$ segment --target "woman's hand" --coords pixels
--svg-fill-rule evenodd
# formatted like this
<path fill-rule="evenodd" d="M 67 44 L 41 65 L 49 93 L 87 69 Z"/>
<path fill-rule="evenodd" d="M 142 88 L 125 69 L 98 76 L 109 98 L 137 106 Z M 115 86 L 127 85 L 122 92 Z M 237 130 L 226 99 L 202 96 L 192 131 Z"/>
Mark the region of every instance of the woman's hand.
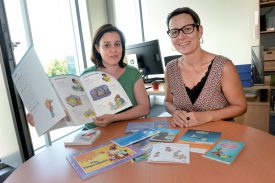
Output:
<path fill-rule="evenodd" d="M 172 122 L 172 126 L 175 127 L 179 126 L 180 127 L 187 127 L 188 125 L 188 120 L 186 119 L 189 119 L 187 115 L 187 112 L 179 109 L 178 109 L 174 111 L 172 115 L 173 119 Z"/>
<path fill-rule="evenodd" d="M 30 113 L 29 112 L 26 116 L 27 121 L 28 121 L 31 126 L 34 126 L 35 122 L 32 114 Z"/>
<path fill-rule="evenodd" d="M 96 125 L 98 126 L 105 127 L 111 123 L 113 122 L 114 118 L 113 119 L 114 115 L 112 114 L 104 114 L 104 115 L 97 117 L 94 119 Z"/>
<path fill-rule="evenodd" d="M 178 110 L 174 111 L 172 116 L 173 118 L 172 122 L 172 126 L 177 127 L 175 126 L 184 127 L 190 127 L 195 126 L 206 123 L 207 122 L 211 121 L 211 117 L 205 113 L 208 113 L 206 112 L 188 112 L 181 110 Z"/>

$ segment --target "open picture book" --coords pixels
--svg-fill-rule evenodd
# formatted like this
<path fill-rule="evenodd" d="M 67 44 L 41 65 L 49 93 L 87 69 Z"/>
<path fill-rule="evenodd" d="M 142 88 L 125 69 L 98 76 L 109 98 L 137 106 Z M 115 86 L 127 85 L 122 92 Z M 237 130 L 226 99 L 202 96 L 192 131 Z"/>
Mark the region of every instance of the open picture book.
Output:
<path fill-rule="evenodd" d="M 124 90 L 118 81 L 110 75 L 106 73 L 98 71 L 91 72 L 80 76 L 74 75 L 62 75 L 49 78 L 45 72 L 40 60 L 33 47 L 28 50 L 28 51 L 17 66 L 12 75 L 13 80 L 20 96 L 29 113 L 33 115 L 35 123 L 35 127 L 39 136 L 50 130 L 67 126 L 75 126 L 93 122 L 93 117 L 105 114 L 115 114 L 132 106 L 132 103 Z"/>

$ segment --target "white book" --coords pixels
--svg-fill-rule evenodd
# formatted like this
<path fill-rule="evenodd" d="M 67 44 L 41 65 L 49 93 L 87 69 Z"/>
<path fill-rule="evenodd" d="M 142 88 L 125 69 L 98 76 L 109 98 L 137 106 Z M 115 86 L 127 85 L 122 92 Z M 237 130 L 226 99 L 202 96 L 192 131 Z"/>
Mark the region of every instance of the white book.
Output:
<path fill-rule="evenodd" d="M 96 129 L 92 129 L 88 130 L 84 130 L 83 132 L 83 130 L 79 132 L 74 136 L 70 137 L 73 138 L 69 141 L 65 141 L 64 144 L 67 145 L 90 145 L 101 135 L 101 131 Z"/>
<path fill-rule="evenodd" d="M 68 126 L 77 126 L 92 122 L 95 117 L 104 114 L 115 114 L 132 106 L 132 103 L 121 85 L 114 77 L 106 73 L 98 71 L 91 72 L 80 76 L 74 75 L 67 75 L 57 76 L 49 78 L 45 72 L 40 60 L 33 47 L 31 47 L 20 61 L 12 75 L 12 77 L 18 92 L 22 100 L 28 111 L 33 115 L 35 123 L 35 127 L 39 136 L 50 130 Z"/>
<path fill-rule="evenodd" d="M 190 149 L 189 144 L 169 143 L 161 143 L 157 144 L 154 144 L 152 148 L 152 149 L 148 162 L 153 163 L 190 163 Z"/>

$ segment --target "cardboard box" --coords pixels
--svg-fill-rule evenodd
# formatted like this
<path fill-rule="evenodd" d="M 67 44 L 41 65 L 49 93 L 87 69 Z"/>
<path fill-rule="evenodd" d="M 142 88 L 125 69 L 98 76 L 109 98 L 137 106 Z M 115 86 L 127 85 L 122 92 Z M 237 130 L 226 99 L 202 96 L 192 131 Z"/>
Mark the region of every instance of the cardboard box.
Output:
<path fill-rule="evenodd" d="M 264 51 L 264 59 L 265 61 L 270 60 L 275 60 L 275 48 L 266 48 Z"/>
<path fill-rule="evenodd" d="M 265 61 L 264 64 L 264 70 L 267 71 L 275 70 L 275 59 L 273 60 Z"/>

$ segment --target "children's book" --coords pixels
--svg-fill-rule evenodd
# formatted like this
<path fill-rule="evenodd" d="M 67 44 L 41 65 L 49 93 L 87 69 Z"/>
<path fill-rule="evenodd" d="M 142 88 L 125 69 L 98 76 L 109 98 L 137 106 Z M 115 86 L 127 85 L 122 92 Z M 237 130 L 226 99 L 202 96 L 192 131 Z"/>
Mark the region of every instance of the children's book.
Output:
<path fill-rule="evenodd" d="M 78 153 L 72 154 L 67 156 L 67 160 L 69 161 L 71 165 L 82 180 L 84 180 L 91 176 L 98 174 L 115 167 L 130 160 L 135 157 L 138 156 L 143 153 L 143 151 L 133 146 L 122 147 L 112 143 L 106 143 L 108 144 L 103 144 L 83 151 Z"/>
<path fill-rule="evenodd" d="M 123 147 L 134 143 L 145 139 L 150 137 L 160 132 L 158 131 L 153 129 L 148 128 L 141 130 L 127 135 L 110 141 L 120 146 L 124 146 Z"/>
<path fill-rule="evenodd" d="M 101 131 L 96 129 L 90 129 L 88 130 L 82 130 L 79 132 L 74 136 L 72 138 L 70 141 L 65 141 L 64 144 L 67 145 L 90 145 L 101 135 Z"/>
<path fill-rule="evenodd" d="M 133 132 L 134 132 L 145 129 L 146 128 L 156 129 L 161 128 L 167 128 L 168 126 L 168 122 L 166 121 L 154 121 L 150 122 L 129 122 L 125 131 L 126 133 Z"/>
<path fill-rule="evenodd" d="M 157 143 L 159 144 L 154 144 L 149 158 L 148 161 L 148 162 L 155 163 L 190 163 L 190 148 L 188 144 L 168 143 Z"/>
<path fill-rule="evenodd" d="M 173 142 L 173 141 L 178 133 L 179 133 L 180 130 L 176 129 L 162 128 L 158 128 L 159 133 L 151 137 L 150 136 L 150 141 L 163 142 Z"/>
<path fill-rule="evenodd" d="M 208 150 L 213 147 L 213 145 L 217 142 L 221 135 L 221 132 L 219 132 L 200 130 L 188 129 L 182 137 L 181 136 L 178 142 L 179 143 L 189 144 L 190 146 L 190 150 L 191 152 L 204 153 Z"/>
<path fill-rule="evenodd" d="M 203 156 L 210 159 L 218 161 L 223 163 L 230 164 L 231 164 L 238 155 L 245 145 L 243 142 L 239 142 L 230 140 L 221 139 L 214 147 L 205 154 Z"/>
<path fill-rule="evenodd" d="M 132 159 L 132 162 L 139 162 L 144 160 L 148 160 L 149 157 L 153 146 L 155 144 L 160 142 L 156 142 L 150 141 L 148 138 L 133 144 L 133 146 L 134 146 L 144 151 L 144 153 L 139 156 L 136 157 Z"/>
<path fill-rule="evenodd" d="M 66 75 L 56 76 L 49 78 L 45 72 L 40 60 L 33 47 L 28 50 L 12 74 L 12 77 L 18 92 L 22 100 L 28 111 L 33 115 L 35 123 L 35 127 L 39 136 L 50 130 L 57 128 L 68 126 L 75 126 L 93 122 L 93 117 L 105 114 L 115 114 L 132 106 L 132 104 L 126 93 L 118 81 L 110 75 L 106 73 L 98 71 L 91 72 L 80 76 L 70 74 Z"/>

